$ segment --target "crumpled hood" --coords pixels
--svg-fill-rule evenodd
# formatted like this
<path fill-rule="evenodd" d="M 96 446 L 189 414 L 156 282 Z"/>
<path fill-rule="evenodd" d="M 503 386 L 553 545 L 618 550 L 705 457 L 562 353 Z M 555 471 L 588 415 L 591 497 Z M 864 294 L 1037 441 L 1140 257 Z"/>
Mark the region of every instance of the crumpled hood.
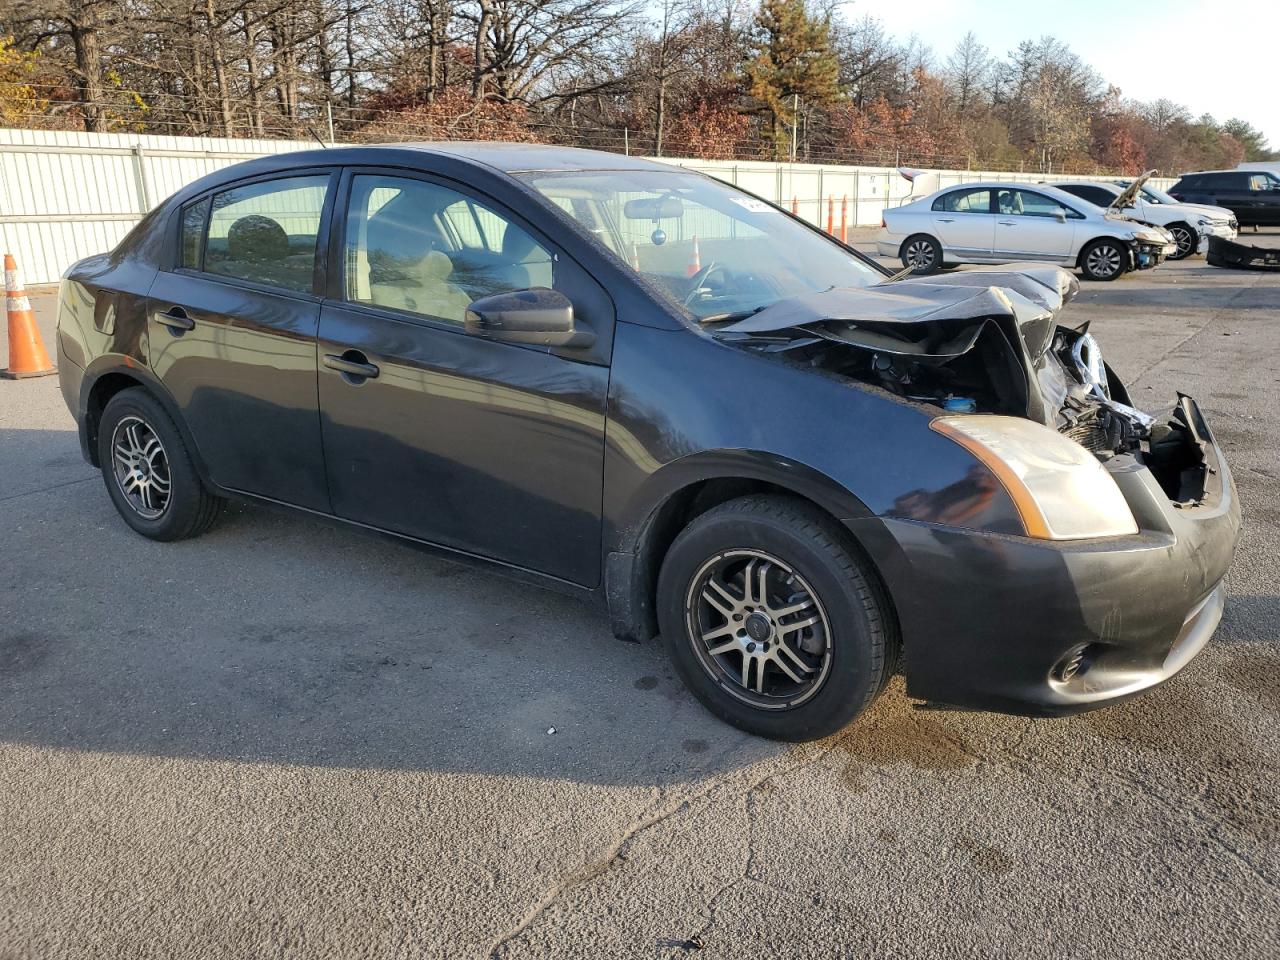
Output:
<path fill-rule="evenodd" d="M 1108 209 L 1117 212 L 1133 205 L 1142 187 L 1157 171 L 1153 169 L 1147 171 L 1132 181 L 1109 205 Z"/>
<path fill-rule="evenodd" d="M 821 337 L 862 342 L 866 337 L 853 331 L 887 325 L 945 323 L 955 334 L 911 352 L 918 355 L 951 356 L 968 349 L 973 340 L 961 329 L 963 322 L 1003 317 L 1012 318 L 1031 358 L 1038 358 L 1051 343 L 1057 313 L 1079 290 L 1078 280 L 1058 267 L 1030 264 L 1014 269 L 1009 265 L 968 270 L 939 277 L 915 277 L 868 287 L 835 288 L 778 302 L 745 319 L 721 328 L 718 333 L 734 336 L 767 334 L 799 328 Z M 969 324 L 974 338 L 977 334 L 977 325 Z"/>

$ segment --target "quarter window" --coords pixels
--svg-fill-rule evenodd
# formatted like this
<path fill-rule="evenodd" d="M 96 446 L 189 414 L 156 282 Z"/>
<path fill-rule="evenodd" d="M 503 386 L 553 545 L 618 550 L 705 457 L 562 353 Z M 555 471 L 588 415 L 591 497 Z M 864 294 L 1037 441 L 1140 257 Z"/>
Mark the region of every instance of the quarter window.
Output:
<path fill-rule="evenodd" d="M 212 274 L 260 283 L 296 292 L 308 293 L 312 291 L 320 220 L 329 179 L 328 175 L 287 178 L 238 187 L 214 195 L 211 203 L 202 269 Z"/>
<path fill-rule="evenodd" d="M 986 189 L 952 191 L 935 200 L 932 209 L 936 211 L 974 213 L 990 213 L 990 191 Z"/>
<path fill-rule="evenodd" d="M 526 231 L 481 203 L 441 185 L 412 179 L 369 175 L 354 176 L 348 210 L 344 258 L 346 300 L 401 310 L 461 325 L 471 301 L 496 293 L 554 285 L 554 257 Z"/>

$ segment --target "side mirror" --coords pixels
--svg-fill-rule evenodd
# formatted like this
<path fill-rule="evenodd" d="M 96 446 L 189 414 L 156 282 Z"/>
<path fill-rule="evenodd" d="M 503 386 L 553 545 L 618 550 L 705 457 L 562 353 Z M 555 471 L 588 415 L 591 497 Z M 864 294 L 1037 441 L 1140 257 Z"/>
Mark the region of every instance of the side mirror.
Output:
<path fill-rule="evenodd" d="M 1067 218 L 1066 213 L 1063 209 L 1059 208 L 1054 213 L 1055 220 L 1060 223 L 1065 223 Z"/>
<path fill-rule="evenodd" d="M 540 287 L 496 294 L 473 301 L 465 314 L 465 329 L 470 333 L 501 341 L 563 347 L 585 347 L 594 342 L 594 334 L 589 331 L 576 329 L 572 304 L 564 294 L 551 289 Z"/>

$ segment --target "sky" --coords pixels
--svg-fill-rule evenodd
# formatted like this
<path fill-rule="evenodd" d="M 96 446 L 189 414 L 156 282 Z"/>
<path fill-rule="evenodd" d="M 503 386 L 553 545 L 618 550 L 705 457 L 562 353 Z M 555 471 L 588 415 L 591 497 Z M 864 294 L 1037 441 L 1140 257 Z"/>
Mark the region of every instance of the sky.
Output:
<path fill-rule="evenodd" d="M 1275 67 L 1280 54 L 1280 4 L 1270 0 L 1164 0 L 1152 3 L 1137 0 L 856 0 L 842 5 L 842 13 L 851 20 L 873 15 L 900 41 L 914 33 L 933 50 L 938 66 L 943 64 L 959 39 L 970 29 L 993 55 L 1003 56 L 1021 41 L 1049 35 L 1062 40 L 1128 98 L 1147 101 L 1164 97 L 1189 107 L 1194 117 L 1207 112 L 1220 122 L 1236 116 L 1265 132 L 1272 148 L 1280 148 L 1280 72 Z"/>

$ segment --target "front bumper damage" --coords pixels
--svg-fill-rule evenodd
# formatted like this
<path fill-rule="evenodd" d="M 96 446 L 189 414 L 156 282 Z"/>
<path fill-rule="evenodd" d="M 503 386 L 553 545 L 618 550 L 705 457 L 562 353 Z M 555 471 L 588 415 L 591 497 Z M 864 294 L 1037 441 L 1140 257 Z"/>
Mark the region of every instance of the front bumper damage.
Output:
<path fill-rule="evenodd" d="M 1154 241 L 1139 239 L 1129 240 L 1130 259 L 1129 270 L 1143 270 L 1155 267 L 1176 253 L 1177 247 L 1175 242 Z"/>
<path fill-rule="evenodd" d="M 873 555 L 896 603 L 903 639 L 908 695 L 932 702 L 1029 715 L 1067 715 L 1127 699 L 1174 676 L 1206 645 L 1223 612 L 1223 580 L 1235 550 L 1240 524 L 1239 504 L 1230 471 L 1192 399 L 1180 402 L 1201 435 L 1210 483 L 1199 501 L 1178 505 L 1138 460 L 1119 456 L 1107 465 L 1138 520 L 1139 534 L 1116 539 L 1054 543 L 888 518 L 849 521 L 848 526 Z"/>
<path fill-rule="evenodd" d="M 893 597 L 901 629 L 908 694 L 926 700 L 975 708 L 1048 715 L 1078 712 L 1134 695 L 1173 676 L 1206 644 L 1222 613 L 1222 582 L 1235 551 L 1241 519 L 1231 473 L 1194 400 L 1186 396 L 1160 418 L 1139 412 L 1087 333 L 1058 325 L 1057 313 L 1079 288 L 1074 278 L 1058 268 L 1035 266 L 1018 272 L 977 270 L 938 278 L 914 278 L 864 289 L 828 291 L 780 303 L 712 332 L 723 339 L 874 386 L 944 413 L 1000 413 L 1025 417 L 1060 431 L 1094 453 L 1113 477 L 1138 525 L 1136 535 L 1092 540 L 1053 541 L 938 522 L 924 515 L 890 513 L 847 521 L 848 528 L 869 553 Z"/>
<path fill-rule="evenodd" d="M 1208 244 L 1207 261 L 1212 266 L 1235 269 L 1280 270 L 1280 249 L 1259 247 L 1238 243 L 1219 237 L 1211 237 Z"/>

